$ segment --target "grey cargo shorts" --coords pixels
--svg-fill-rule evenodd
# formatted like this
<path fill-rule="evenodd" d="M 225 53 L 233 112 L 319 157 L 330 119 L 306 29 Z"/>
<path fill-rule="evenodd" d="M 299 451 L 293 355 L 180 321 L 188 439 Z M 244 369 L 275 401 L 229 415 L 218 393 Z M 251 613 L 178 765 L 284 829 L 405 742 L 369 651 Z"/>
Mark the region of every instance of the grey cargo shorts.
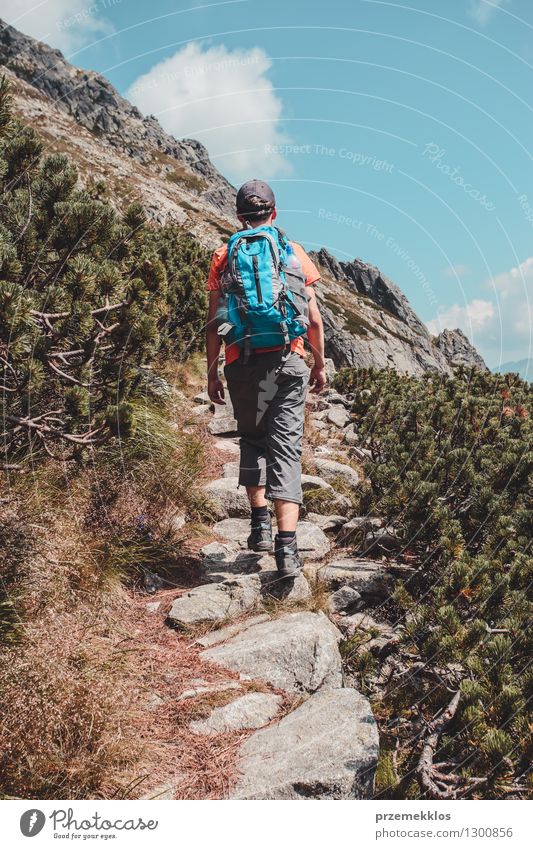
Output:
<path fill-rule="evenodd" d="M 304 407 L 310 370 L 302 356 L 295 352 L 290 353 L 281 371 L 276 376 L 275 372 L 282 356 L 282 351 L 253 354 L 246 365 L 236 360 L 225 367 L 224 372 L 240 436 L 240 463 L 239 484 L 245 486 L 266 486 L 266 497 L 302 504 L 301 467 L 301 457 L 304 423 Z"/>

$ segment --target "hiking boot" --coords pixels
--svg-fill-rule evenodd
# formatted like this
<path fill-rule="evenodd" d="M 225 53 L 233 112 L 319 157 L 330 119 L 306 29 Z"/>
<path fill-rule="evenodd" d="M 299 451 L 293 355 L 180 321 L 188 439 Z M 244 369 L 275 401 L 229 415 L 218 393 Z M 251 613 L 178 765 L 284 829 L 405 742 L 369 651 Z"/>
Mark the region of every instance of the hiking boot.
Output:
<path fill-rule="evenodd" d="M 281 544 L 276 540 L 275 553 L 276 567 L 281 578 L 291 578 L 299 575 L 303 565 L 303 562 L 298 551 L 296 538 L 286 545 Z"/>
<path fill-rule="evenodd" d="M 270 516 L 265 520 L 258 521 L 254 522 L 252 519 L 251 532 L 247 540 L 248 549 L 258 552 L 271 552 L 273 543 L 272 532 L 272 524 Z"/>

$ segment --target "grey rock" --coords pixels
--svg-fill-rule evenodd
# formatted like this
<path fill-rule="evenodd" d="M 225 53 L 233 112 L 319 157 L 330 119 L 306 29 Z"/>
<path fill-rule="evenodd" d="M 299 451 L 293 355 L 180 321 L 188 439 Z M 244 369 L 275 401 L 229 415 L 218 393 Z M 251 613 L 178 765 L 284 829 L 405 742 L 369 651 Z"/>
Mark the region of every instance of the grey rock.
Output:
<path fill-rule="evenodd" d="M 359 435 L 355 429 L 355 425 L 351 422 L 343 431 L 343 439 L 345 443 L 351 446 L 356 446 L 360 439 Z"/>
<path fill-rule="evenodd" d="M 389 623 L 377 620 L 371 616 L 367 611 L 354 613 L 344 618 L 342 622 L 342 626 L 348 636 L 352 636 L 358 631 L 372 631 L 378 633 L 381 637 L 385 637 L 391 639 L 396 637 L 400 633 L 400 629 L 393 626 Z"/>
<path fill-rule="evenodd" d="M 320 690 L 276 724 L 252 734 L 242 745 L 237 766 L 241 773 L 241 777 L 231 795 L 233 799 L 360 799 L 371 796 L 379 751 L 379 737 L 377 727 L 368 700 L 353 688 Z"/>
<path fill-rule="evenodd" d="M 373 551 L 377 550 L 386 554 L 398 552 L 402 548 L 403 542 L 397 535 L 392 527 L 372 529 L 365 535 L 365 543 L 366 551 Z"/>
<path fill-rule="evenodd" d="M 338 428 L 342 428 L 349 422 L 350 418 L 350 414 L 343 407 L 339 405 L 335 405 L 328 411 L 327 416 L 328 423 L 329 422 Z"/>
<path fill-rule="evenodd" d="M 341 587 L 329 596 L 328 605 L 330 612 L 337 613 L 353 609 L 361 602 L 362 596 L 358 591 L 349 585 L 346 585 Z"/>
<path fill-rule="evenodd" d="M 337 542 L 342 545 L 350 542 L 358 533 L 362 533 L 373 527 L 378 528 L 381 526 L 382 522 L 379 518 L 364 516 L 355 516 L 343 525 L 337 536 Z"/>
<path fill-rule="evenodd" d="M 344 525 L 348 521 L 347 517 L 339 514 L 325 515 L 309 512 L 307 515 L 308 520 L 315 524 L 324 531 L 336 530 Z"/>
<path fill-rule="evenodd" d="M 208 391 L 203 391 L 195 395 L 193 400 L 196 404 L 205 405 L 211 405 L 212 403 L 207 392 Z"/>
<path fill-rule="evenodd" d="M 311 591 L 307 580 L 302 573 L 291 579 L 281 579 L 277 570 L 270 571 L 261 571 L 259 574 L 262 595 L 264 599 L 273 598 L 281 601 L 292 602 L 306 601 L 311 595 Z"/>
<path fill-rule="evenodd" d="M 311 423 L 314 429 L 320 432 L 326 431 L 329 429 L 327 424 L 324 420 L 319 419 L 315 416 L 311 416 Z"/>
<path fill-rule="evenodd" d="M 164 585 L 164 581 L 160 576 L 153 572 L 143 567 L 143 582 L 145 590 L 150 594 L 153 594 L 162 589 Z"/>
<path fill-rule="evenodd" d="M 333 482 L 337 479 L 341 479 L 346 485 L 356 487 L 359 482 L 359 476 L 356 470 L 350 466 L 327 458 L 317 457 L 315 461 L 316 468 L 319 474 L 328 482 Z"/>
<path fill-rule="evenodd" d="M 159 609 L 161 605 L 161 601 L 156 601 L 154 602 L 150 602 L 146 604 L 146 610 L 151 613 L 156 613 Z"/>
<path fill-rule="evenodd" d="M 241 729 L 256 729 L 268 724 L 277 715 L 282 698 L 279 694 L 251 692 L 241 696 L 231 703 L 215 708 L 206 720 L 190 722 L 190 729 L 196 733 L 211 736 Z"/>
<path fill-rule="evenodd" d="M 337 372 L 334 361 L 330 358 L 325 358 L 324 364 L 325 368 L 326 376 L 328 382 L 331 382 L 335 376 Z"/>
<path fill-rule="evenodd" d="M 336 588 L 345 584 L 355 588 L 363 597 L 381 601 L 386 599 L 389 595 L 394 582 L 392 575 L 386 570 L 380 562 L 368 559 L 354 558 L 343 558 L 334 560 L 324 566 L 317 569 L 317 576 Z"/>
<path fill-rule="evenodd" d="M 223 469 L 223 478 L 234 478 L 239 476 L 239 472 L 240 468 L 238 460 L 237 461 L 229 462 L 224 464 Z"/>
<path fill-rule="evenodd" d="M 220 439 L 215 442 L 214 446 L 217 450 L 226 452 L 239 457 L 240 452 L 240 448 L 237 442 L 236 442 L 231 438 L 227 438 L 225 439 Z"/>
<path fill-rule="evenodd" d="M 444 355 L 450 365 L 454 368 L 461 366 L 468 368 L 473 367 L 481 371 L 487 372 L 489 370 L 481 356 L 465 335 L 461 329 L 444 329 L 435 339 L 435 345 Z"/>
<path fill-rule="evenodd" d="M 358 459 L 364 462 L 366 460 L 372 458 L 372 453 L 369 449 L 355 445 L 351 447 L 351 454 Z"/>
<path fill-rule="evenodd" d="M 214 435 L 235 434 L 238 427 L 237 422 L 234 417 L 234 411 L 229 397 L 227 397 L 225 405 L 213 404 L 213 416 L 208 426 L 209 432 Z"/>
<path fill-rule="evenodd" d="M 219 536 L 240 546 L 245 547 L 247 539 L 250 533 L 250 518 L 228 518 L 217 522 L 213 527 L 213 531 Z"/>
<path fill-rule="evenodd" d="M 250 508 L 249 501 L 244 488 L 239 486 L 237 477 L 225 477 L 211 481 L 203 487 L 205 493 L 212 505 L 218 518 L 235 517 L 243 517 L 250 515 Z"/>
<path fill-rule="evenodd" d="M 303 521 L 298 523 L 297 528 L 297 537 L 298 547 L 301 554 L 305 561 L 321 559 L 328 553 L 331 547 L 331 542 L 322 530 L 316 525 L 310 522 Z"/>
<path fill-rule="evenodd" d="M 222 692 L 237 690 L 242 690 L 242 686 L 238 681 L 230 680 L 221 682 L 211 683 L 206 682 L 200 679 L 195 682 L 195 686 L 187 689 L 182 692 L 179 697 L 179 701 L 184 701 L 195 698 L 199 696 Z"/>
<path fill-rule="evenodd" d="M 203 563 L 203 567 L 206 573 L 210 574 L 215 573 L 223 573 L 246 574 L 260 571 L 263 554 L 240 550 L 235 544 L 214 542 L 202 547 L 201 552 Z"/>
<path fill-rule="evenodd" d="M 311 693 L 322 687 L 341 687 L 342 681 L 341 658 L 337 647 L 341 634 L 323 613 L 300 612 L 286 615 L 274 620 L 258 624 L 238 634 L 223 644 L 203 651 L 201 657 L 233 671 L 244 673 L 291 693 Z"/>
<path fill-rule="evenodd" d="M 180 626 L 188 626 L 207 621 L 218 621 L 237 616 L 251 609 L 260 603 L 261 584 L 257 575 L 246 575 L 232 577 L 220 582 L 203 585 L 195 588 L 175 599 L 168 615 L 169 620 Z"/>
<path fill-rule="evenodd" d="M 177 532 L 181 530 L 186 524 L 187 520 L 185 515 L 178 513 L 171 517 L 169 521 L 169 530 L 172 532 Z"/>
<path fill-rule="evenodd" d="M 346 397 L 335 390 L 331 388 L 326 390 L 322 393 L 325 399 L 329 405 L 341 405 L 351 407 L 351 403 Z"/>
<path fill-rule="evenodd" d="M 221 435 L 235 433 L 237 430 L 237 422 L 233 417 L 226 415 L 215 415 L 208 424 L 208 429 L 211 434 L 219 436 Z M 215 409 L 219 409 L 218 405 Z"/>
<path fill-rule="evenodd" d="M 333 490 L 331 484 L 327 483 L 324 479 L 318 476 L 302 474 L 301 478 L 302 488 L 304 492 L 313 490 L 322 489 Z"/>
<path fill-rule="evenodd" d="M 246 630 L 254 625 L 270 620 L 270 616 L 266 613 L 263 613 L 212 631 L 196 639 L 196 643 L 206 648 L 216 645 L 225 641 L 239 633 Z"/>
<path fill-rule="evenodd" d="M 215 212 L 234 220 L 235 189 L 217 170 L 210 161 L 206 148 L 198 141 L 190 139 L 177 140 L 165 132 L 154 116 L 143 117 L 139 110 L 119 94 L 109 81 L 97 73 L 76 68 L 67 61 L 60 52 L 2 23 L 0 34 L 0 64 L 7 66 L 21 79 L 30 84 L 52 101 L 56 108 L 73 117 L 77 123 L 97 136 L 101 145 L 120 150 L 142 164 L 150 164 L 156 151 L 179 163 L 191 187 Z"/>

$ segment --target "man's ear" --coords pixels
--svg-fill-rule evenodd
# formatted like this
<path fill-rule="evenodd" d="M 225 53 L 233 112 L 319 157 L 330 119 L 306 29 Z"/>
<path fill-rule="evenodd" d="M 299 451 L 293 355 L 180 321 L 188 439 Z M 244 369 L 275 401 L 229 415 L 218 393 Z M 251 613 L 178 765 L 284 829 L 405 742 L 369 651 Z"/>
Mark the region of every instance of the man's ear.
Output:
<path fill-rule="evenodd" d="M 239 215 L 237 215 L 237 217 L 240 223 L 244 225 L 244 220 L 243 216 Z"/>
<path fill-rule="evenodd" d="M 277 211 L 275 206 L 272 212 L 271 219 L 273 221 L 275 220 L 277 216 Z"/>

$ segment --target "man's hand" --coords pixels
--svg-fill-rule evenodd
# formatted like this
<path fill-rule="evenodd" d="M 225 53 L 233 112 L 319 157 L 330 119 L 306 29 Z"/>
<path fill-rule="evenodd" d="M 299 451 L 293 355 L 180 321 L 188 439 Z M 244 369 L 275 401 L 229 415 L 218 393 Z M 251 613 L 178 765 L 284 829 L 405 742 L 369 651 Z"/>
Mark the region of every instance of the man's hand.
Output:
<path fill-rule="evenodd" d="M 311 370 L 310 379 L 310 385 L 312 393 L 317 393 L 321 392 L 324 388 L 327 381 L 326 377 L 325 368 L 314 365 Z"/>
<path fill-rule="evenodd" d="M 208 389 L 207 389 L 210 400 L 214 403 L 220 405 L 225 405 L 226 403 L 224 399 L 224 386 L 222 382 L 218 376 L 208 380 Z"/>

